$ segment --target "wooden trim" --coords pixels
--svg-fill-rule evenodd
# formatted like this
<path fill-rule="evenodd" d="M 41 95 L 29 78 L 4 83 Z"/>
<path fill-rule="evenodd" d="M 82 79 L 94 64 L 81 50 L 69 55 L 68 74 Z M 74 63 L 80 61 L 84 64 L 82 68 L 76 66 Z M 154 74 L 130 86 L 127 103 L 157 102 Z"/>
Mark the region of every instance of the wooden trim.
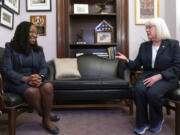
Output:
<path fill-rule="evenodd" d="M 180 135 L 180 127 L 179 129 L 180 121 L 180 103 L 176 103 L 176 107 L 175 120 L 175 135 Z"/>
<path fill-rule="evenodd" d="M 117 12 L 119 12 L 119 16 L 117 16 L 117 43 L 118 41 L 117 51 L 119 51 L 123 53 L 123 54 L 129 58 L 129 35 L 128 30 L 129 30 L 128 26 L 129 24 L 129 20 L 128 18 L 129 14 L 128 9 L 129 11 L 128 4 L 128 0 L 117 0 L 117 4 L 116 2 L 117 7 L 116 7 Z"/>
<path fill-rule="evenodd" d="M 72 108 L 70 109 L 75 108 L 113 108 L 128 107 L 129 109 L 129 114 L 132 115 L 133 113 L 133 101 L 130 99 L 124 99 L 121 101 L 117 101 L 116 103 L 98 104 L 69 104 L 65 105 L 63 104 L 53 105 L 53 108 L 56 109 L 68 109 Z M 123 101 L 125 102 L 122 102 Z"/>

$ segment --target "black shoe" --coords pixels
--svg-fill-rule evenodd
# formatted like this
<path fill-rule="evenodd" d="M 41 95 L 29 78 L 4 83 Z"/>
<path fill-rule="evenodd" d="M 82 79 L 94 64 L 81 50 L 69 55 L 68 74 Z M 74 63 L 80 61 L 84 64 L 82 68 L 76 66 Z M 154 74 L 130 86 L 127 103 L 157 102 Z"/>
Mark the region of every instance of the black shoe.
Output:
<path fill-rule="evenodd" d="M 60 116 L 55 114 L 51 119 L 51 121 L 52 121 L 56 122 L 60 120 Z"/>
<path fill-rule="evenodd" d="M 50 129 L 43 125 L 44 128 L 50 133 L 54 135 L 59 134 L 60 130 L 58 127 L 55 127 L 55 129 Z"/>

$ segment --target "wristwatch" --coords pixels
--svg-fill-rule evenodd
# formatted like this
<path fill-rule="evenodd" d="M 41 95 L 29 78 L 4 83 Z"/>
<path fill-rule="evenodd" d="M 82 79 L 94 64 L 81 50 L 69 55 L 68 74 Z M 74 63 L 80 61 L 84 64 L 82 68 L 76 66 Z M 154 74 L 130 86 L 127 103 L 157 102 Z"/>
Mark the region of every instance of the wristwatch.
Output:
<path fill-rule="evenodd" d="M 42 81 L 44 80 L 45 76 L 41 74 L 38 75 L 41 77 Z"/>

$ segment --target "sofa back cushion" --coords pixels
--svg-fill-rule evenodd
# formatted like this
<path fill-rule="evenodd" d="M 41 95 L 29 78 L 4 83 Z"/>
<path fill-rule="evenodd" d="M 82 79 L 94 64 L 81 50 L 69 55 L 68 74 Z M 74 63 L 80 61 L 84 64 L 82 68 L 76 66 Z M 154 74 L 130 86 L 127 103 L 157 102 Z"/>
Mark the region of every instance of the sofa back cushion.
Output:
<path fill-rule="evenodd" d="M 85 55 L 83 55 L 78 57 L 78 68 L 82 78 L 113 78 L 117 77 L 118 67 L 118 60 L 114 60 L 106 59 L 99 57 L 95 55 L 89 54 Z"/>
<path fill-rule="evenodd" d="M 54 59 L 55 71 L 56 69 L 55 79 L 60 80 L 78 79 L 82 77 L 81 76 L 78 70 L 77 59 L 75 58 L 56 58 Z"/>

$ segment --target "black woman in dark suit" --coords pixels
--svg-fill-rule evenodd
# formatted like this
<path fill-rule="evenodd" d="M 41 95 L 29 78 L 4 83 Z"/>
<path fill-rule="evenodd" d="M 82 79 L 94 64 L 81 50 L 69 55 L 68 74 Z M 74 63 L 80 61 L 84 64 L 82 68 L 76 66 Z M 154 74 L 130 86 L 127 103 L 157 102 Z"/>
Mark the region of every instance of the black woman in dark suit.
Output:
<path fill-rule="evenodd" d="M 116 57 L 117 59 L 125 61 L 130 69 L 137 70 L 142 66 L 144 71 L 138 78 L 135 86 L 133 90 L 133 94 L 136 107 L 136 126 L 137 126 L 134 130 L 135 133 L 140 134 L 144 134 L 146 130 L 157 133 L 161 131 L 162 125 L 164 121 L 162 109 L 163 103 L 163 98 L 168 91 L 177 88 L 178 84 L 178 77 L 180 70 L 180 51 L 179 42 L 176 40 L 170 39 L 170 34 L 167 26 L 164 20 L 160 18 L 153 18 L 145 23 L 145 28 L 149 41 L 142 43 L 140 46 L 138 54 L 134 61 L 130 60 L 120 52 L 118 54 Z M 148 104 L 149 106 L 149 112 L 148 109 Z"/>
<path fill-rule="evenodd" d="M 38 46 L 37 41 L 37 30 L 36 26 L 29 22 L 21 22 L 17 27 L 13 38 L 10 43 L 6 43 L 4 57 L 3 62 L 4 74 L 5 72 L 4 79 L 4 84 L 3 86 L 5 91 L 15 92 L 21 95 L 27 102 L 31 106 L 37 111 L 42 118 L 42 124 L 50 133 L 55 134 L 59 134 L 59 129 L 51 121 L 59 121 L 59 116 L 52 113 L 51 110 L 53 99 L 53 87 L 51 83 L 46 80 L 47 71 L 47 67 L 42 47 Z"/>

